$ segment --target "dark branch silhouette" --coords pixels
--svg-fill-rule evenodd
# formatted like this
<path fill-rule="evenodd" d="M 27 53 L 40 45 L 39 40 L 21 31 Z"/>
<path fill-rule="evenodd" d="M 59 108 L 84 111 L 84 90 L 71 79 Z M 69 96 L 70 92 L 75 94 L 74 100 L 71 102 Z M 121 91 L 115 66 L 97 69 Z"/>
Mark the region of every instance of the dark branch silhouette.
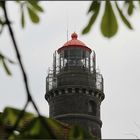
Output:
<path fill-rule="evenodd" d="M 27 75 L 25 71 L 21 57 L 17 44 L 14 34 L 13 30 L 11 26 L 11 25 L 7 12 L 6 5 L 6 1 L 1 1 L 1 2 L 3 9 L 6 22 L 5 20 L 5 22 L 8 27 L 9 33 L 12 40 L 13 44 L 17 59 L 18 60 L 21 71 L 22 74 L 25 87 L 27 96 L 27 101 L 23 109 L 20 113 L 18 117 L 16 122 L 15 123 L 14 127 L 12 128 L 11 133 L 16 129 L 21 119 L 25 112 L 25 110 L 29 102 L 31 102 L 38 115 L 40 119 L 40 120 L 46 129 L 51 135 L 53 137 L 54 137 L 53 133 L 49 128 L 48 130 L 48 125 L 45 120 L 40 113 L 38 108 L 33 99 L 31 95 L 31 93 L 29 89 L 29 87 Z"/>

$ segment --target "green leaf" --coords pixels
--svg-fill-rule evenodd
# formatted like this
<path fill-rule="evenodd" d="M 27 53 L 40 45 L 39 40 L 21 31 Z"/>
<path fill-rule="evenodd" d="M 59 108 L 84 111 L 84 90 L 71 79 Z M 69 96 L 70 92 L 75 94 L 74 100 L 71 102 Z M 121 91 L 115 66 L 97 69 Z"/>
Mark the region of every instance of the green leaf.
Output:
<path fill-rule="evenodd" d="M 49 132 L 50 131 L 47 131 L 43 124 L 41 122 L 39 117 L 37 117 L 32 120 L 30 122 L 24 129 L 23 128 L 21 132 L 23 132 L 17 137 L 21 139 L 27 139 L 25 138 L 30 139 L 52 139 L 56 137 L 52 137 Z M 48 129 L 50 129 L 49 126 Z"/>
<path fill-rule="evenodd" d="M 3 66 L 5 70 L 8 75 L 12 75 L 10 70 L 7 65 L 4 59 L 1 59 Z"/>
<path fill-rule="evenodd" d="M 0 16 L 0 34 L 1 34 L 5 25 L 5 23 Z"/>
<path fill-rule="evenodd" d="M 19 3 L 21 1 L 19 0 L 15 0 L 15 2 Z"/>
<path fill-rule="evenodd" d="M 133 14 L 134 5 L 132 0 L 129 1 L 128 14 L 131 15 Z"/>
<path fill-rule="evenodd" d="M 117 33 L 118 29 L 118 25 L 117 20 L 115 16 L 114 12 L 112 8 L 112 6 L 109 0 L 107 0 L 105 6 L 105 8 L 101 23 L 101 31 L 104 36 L 109 38 L 112 37 Z"/>
<path fill-rule="evenodd" d="M 91 17 L 89 21 L 87 26 L 83 29 L 82 34 L 84 34 L 88 33 L 91 29 L 91 28 L 96 20 L 97 17 L 99 12 L 100 7 L 100 3 L 96 1 L 94 1 L 93 3 L 92 1 L 91 7 L 90 5 L 89 11 L 93 10 L 94 12 Z"/>
<path fill-rule="evenodd" d="M 67 136 L 67 134 L 69 130 L 70 129 L 68 125 L 53 119 L 49 118 L 47 119 L 47 123 L 54 134 L 56 139 L 65 139 Z"/>
<path fill-rule="evenodd" d="M 6 59 L 6 58 L 0 51 L 0 59 Z"/>
<path fill-rule="evenodd" d="M 90 134 L 89 132 L 77 125 L 76 125 L 72 126 L 72 127 L 69 132 L 68 136 L 68 140 L 86 140 L 84 139 L 91 140 L 96 140 L 96 137 Z"/>
<path fill-rule="evenodd" d="M 118 5 L 116 1 L 115 0 L 115 4 L 121 18 L 124 23 L 129 29 L 133 29 L 130 23 L 127 19 L 123 14 Z"/>
<path fill-rule="evenodd" d="M 39 21 L 39 17 L 36 12 L 36 11 L 31 8 L 32 7 L 27 7 L 30 18 L 33 23 L 38 23 Z"/>
<path fill-rule="evenodd" d="M 98 13 L 96 13 L 98 12 L 94 13 L 91 17 L 89 22 L 87 26 L 83 29 L 82 34 L 84 34 L 88 33 L 91 29 L 91 28 L 95 21 L 97 17 Z"/>
<path fill-rule="evenodd" d="M 25 19 L 23 7 L 21 9 L 21 23 L 23 29 L 25 26 Z"/>
<path fill-rule="evenodd" d="M 79 126 L 74 126 L 71 130 L 69 134 L 69 140 L 83 140 L 84 139 L 83 134 L 81 128 L 77 127 Z"/>
<path fill-rule="evenodd" d="M 7 57 L 5 56 L 0 52 L 0 59 L 4 59 L 10 63 L 13 64 L 15 64 L 15 62 Z"/>
<path fill-rule="evenodd" d="M 12 75 L 11 72 L 6 63 L 6 61 L 12 64 L 15 64 L 15 62 L 5 56 L 0 52 L 0 61 L 2 64 L 4 68 L 4 69 L 8 75 Z"/>
<path fill-rule="evenodd" d="M 28 1 L 32 6 L 32 7 L 40 12 L 44 12 L 43 8 L 38 4 L 38 1 L 34 0 L 28 0 Z"/>
<path fill-rule="evenodd" d="M 3 112 L 3 117 L 2 115 L 3 119 L 2 118 L 3 122 L 4 125 L 10 124 L 8 125 L 13 126 L 15 123 L 19 114 L 20 114 L 21 110 L 9 107 L 6 107 Z M 19 129 L 23 128 L 36 116 L 34 114 L 27 112 L 25 112 L 23 116 L 22 117 L 22 118 L 19 123 L 18 128 Z"/>
<path fill-rule="evenodd" d="M 92 11 L 95 12 L 99 6 L 100 4 L 100 2 L 95 0 L 95 1 L 92 2 L 89 8 L 88 13 Z"/>

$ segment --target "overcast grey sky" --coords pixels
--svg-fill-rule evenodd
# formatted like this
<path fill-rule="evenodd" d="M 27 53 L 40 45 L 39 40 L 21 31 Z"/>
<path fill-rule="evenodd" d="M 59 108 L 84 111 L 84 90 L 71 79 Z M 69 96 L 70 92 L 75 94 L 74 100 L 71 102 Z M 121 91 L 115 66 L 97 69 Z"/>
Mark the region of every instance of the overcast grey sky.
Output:
<path fill-rule="evenodd" d="M 9 2 L 9 12 L 11 19 L 13 22 L 13 26 L 18 43 L 23 59 L 24 64 L 29 77 L 31 92 L 42 114 L 48 116 L 48 105 L 44 98 L 45 92 L 45 80 L 48 68 L 52 65 L 52 57 L 53 52 L 63 45 L 66 41 L 66 34 L 67 20 L 69 24 L 69 39 L 72 32 L 76 31 L 79 35 L 79 39 L 96 52 L 97 58 L 97 66 L 99 66 L 104 78 L 104 85 L 105 99 L 102 103 L 101 108 L 101 118 L 103 122 L 102 133 L 102 138 L 137 138 L 133 135 L 137 135 L 140 139 L 140 129 L 135 125 L 135 121 L 140 127 L 140 101 L 139 103 L 140 97 L 140 28 L 139 24 L 140 14 L 139 9 L 131 19 L 135 31 L 129 31 L 121 22 L 119 31 L 116 36 L 111 39 L 107 39 L 102 36 L 99 29 L 100 23 L 99 19 L 90 33 L 86 35 L 80 35 L 81 31 L 88 21 L 89 17 L 86 15 L 90 2 L 76 1 L 78 2 L 71 1 L 67 2 L 59 1 L 50 2 L 41 2 L 45 10 L 45 13 L 41 15 L 41 21 L 39 25 L 34 25 L 30 23 L 27 14 L 26 15 L 27 25 L 25 29 L 21 29 L 19 22 L 19 10 L 14 2 Z M 25 103 L 26 98 L 25 93 L 24 85 L 22 81 L 22 77 L 18 65 L 10 65 L 13 74 L 12 77 L 8 77 L 3 70 L 1 65 L 0 72 L 0 111 L 2 111 L 5 106 L 13 106 L 21 109 Z M 16 58 L 10 38 L 6 28 L 5 28 L 3 33 L 0 37 L 0 50 L 6 55 L 16 61 Z M 27 110 L 33 111 L 33 109 L 30 105 Z"/>

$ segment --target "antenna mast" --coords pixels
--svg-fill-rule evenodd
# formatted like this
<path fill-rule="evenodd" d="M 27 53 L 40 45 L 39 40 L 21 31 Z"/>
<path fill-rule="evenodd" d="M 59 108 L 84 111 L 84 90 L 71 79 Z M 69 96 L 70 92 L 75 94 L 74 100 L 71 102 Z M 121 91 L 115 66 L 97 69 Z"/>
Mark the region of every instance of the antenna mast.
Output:
<path fill-rule="evenodd" d="M 69 33 L 68 28 L 69 28 L 68 25 L 68 15 L 67 18 L 67 42 L 68 40 L 68 31 Z"/>

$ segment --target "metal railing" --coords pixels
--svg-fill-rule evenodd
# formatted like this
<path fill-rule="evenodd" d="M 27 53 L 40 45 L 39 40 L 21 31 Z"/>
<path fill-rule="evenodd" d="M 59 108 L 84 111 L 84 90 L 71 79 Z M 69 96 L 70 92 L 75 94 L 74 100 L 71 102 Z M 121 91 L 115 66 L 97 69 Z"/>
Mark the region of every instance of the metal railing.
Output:
<path fill-rule="evenodd" d="M 57 79 L 57 75 L 59 72 L 54 76 L 53 71 L 54 70 L 49 70 L 48 77 L 47 75 L 46 82 L 46 92 L 47 92 L 58 87 L 56 86 L 58 85 L 57 82 L 58 82 Z M 90 85 L 96 88 L 98 90 L 103 92 L 103 79 L 102 74 L 98 73 L 100 72 L 96 72 L 91 74 L 96 74 L 96 82 L 94 84 L 96 85 Z"/>

